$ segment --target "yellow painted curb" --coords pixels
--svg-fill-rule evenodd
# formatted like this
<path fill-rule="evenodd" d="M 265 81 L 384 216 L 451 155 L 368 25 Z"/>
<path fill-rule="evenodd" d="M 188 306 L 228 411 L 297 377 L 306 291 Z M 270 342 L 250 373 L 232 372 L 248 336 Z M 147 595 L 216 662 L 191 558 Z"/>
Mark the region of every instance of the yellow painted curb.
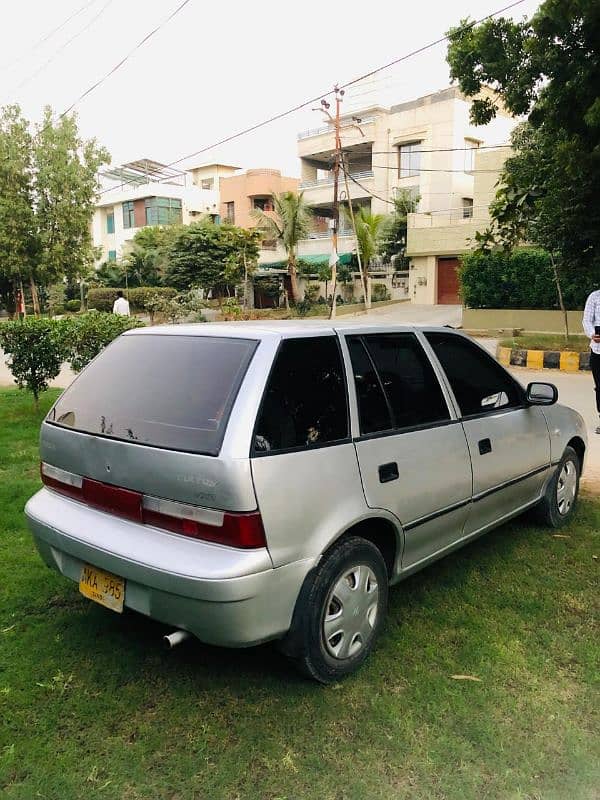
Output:
<path fill-rule="evenodd" d="M 506 347 L 498 346 L 498 359 L 501 364 L 506 366 L 510 366 L 511 349 Z"/>
<path fill-rule="evenodd" d="M 527 350 L 527 367 L 533 369 L 543 369 L 544 356 L 544 351 L 540 350 Z"/>
<path fill-rule="evenodd" d="M 559 369 L 563 371 L 572 372 L 579 371 L 579 353 L 570 351 L 565 351 L 560 353 L 560 364 Z"/>

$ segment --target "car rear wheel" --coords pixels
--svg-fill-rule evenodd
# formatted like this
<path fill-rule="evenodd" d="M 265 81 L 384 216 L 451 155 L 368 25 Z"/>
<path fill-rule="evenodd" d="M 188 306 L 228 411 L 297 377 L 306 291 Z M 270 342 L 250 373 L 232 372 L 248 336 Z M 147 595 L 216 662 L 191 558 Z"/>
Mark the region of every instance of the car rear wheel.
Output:
<path fill-rule="evenodd" d="M 559 528 L 567 522 L 573 513 L 577 500 L 579 488 L 580 466 L 579 457 L 573 448 L 568 445 L 548 485 L 544 496 L 536 509 L 538 520 L 552 528 Z"/>
<path fill-rule="evenodd" d="M 337 544 L 325 555 L 303 589 L 299 598 L 289 639 L 293 641 L 292 656 L 302 672 L 324 684 L 332 683 L 356 671 L 364 662 L 373 648 L 382 626 L 387 605 L 388 591 L 388 579 L 386 565 L 378 548 L 367 540 L 357 537 L 348 537 Z"/>

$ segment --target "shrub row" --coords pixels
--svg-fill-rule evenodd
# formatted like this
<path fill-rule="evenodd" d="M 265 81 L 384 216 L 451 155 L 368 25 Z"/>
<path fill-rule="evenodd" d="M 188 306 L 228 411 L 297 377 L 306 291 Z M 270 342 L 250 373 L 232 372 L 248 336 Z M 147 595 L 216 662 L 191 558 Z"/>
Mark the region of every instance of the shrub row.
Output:
<path fill-rule="evenodd" d="M 124 288 L 120 290 L 129 298 L 130 307 L 132 311 L 148 311 L 147 304 L 150 299 L 159 298 L 166 300 L 171 300 L 177 294 L 177 290 L 169 287 L 137 287 L 131 288 L 126 292 Z M 103 312 L 111 312 L 119 289 L 117 288 L 94 287 L 89 289 L 87 297 L 87 302 L 88 308 Z"/>
<path fill-rule="evenodd" d="M 33 317 L 3 323 L 0 327 L 0 345 L 8 357 L 7 363 L 17 385 L 32 392 L 37 406 L 39 394 L 48 388 L 48 383 L 57 376 L 64 361 L 68 361 L 74 371 L 79 372 L 111 341 L 126 330 L 144 325 L 139 319 L 93 311 L 73 317 L 59 320 Z"/>
<path fill-rule="evenodd" d="M 544 251 L 531 248 L 521 248 L 508 253 L 497 251 L 486 253 L 473 252 L 463 255 L 459 275 L 462 298 L 465 306 L 472 308 L 555 309 L 559 307 L 558 295 L 550 256 Z M 583 308 L 587 296 L 594 287 L 588 275 L 570 273 L 561 280 L 565 307 L 572 309 Z"/>

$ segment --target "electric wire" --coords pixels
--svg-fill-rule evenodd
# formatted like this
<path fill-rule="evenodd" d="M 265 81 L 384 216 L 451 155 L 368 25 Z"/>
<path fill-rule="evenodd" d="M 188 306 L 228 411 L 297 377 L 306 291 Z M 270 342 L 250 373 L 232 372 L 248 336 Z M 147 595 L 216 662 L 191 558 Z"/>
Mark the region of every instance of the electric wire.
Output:
<path fill-rule="evenodd" d="M 326 91 L 273 116 L 236 132 L 200 149 L 169 162 L 165 167 L 171 167 L 189 159 L 191 159 L 282 119 L 323 99 L 334 94 L 335 89 Z M 339 89 L 345 89 L 356 84 L 361 81 L 411 58 L 448 40 L 450 34 L 446 35 L 432 42 L 395 59 L 337 87 Z M 516 0 L 508 5 L 479 19 L 466 23 L 462 27 L 465 31 L 521 4 L 526 0 Z M 103 78 L 83 93 L 61 116 L 67 113 L 120 67 L 127 60 L 127 56 Z M 191 0 L 185 0 L 175 13 Z M 112 188 L 101 191 L 101 195 L 114 189 Z M 136 181 L 128 181 L 121 184 L 122 186 Z M 147 36 L 134 50 L 150 37 Z"/>
<path fill-rule="evenodd" d="M 84 91 L 80 95 L 71 105 L 60 114 L 60 118 L 64 117 L 68 113 L 85 98 L 98 88 L 110 77 L 120 69 L 134 54 L 139 49 L 176 16 L 192 1 L 190 0 L 184 0 L 168 15 L 169 16 L 147 34 L 115 65 L 102 77 Z"/>
<path fill-rule="evenodd" d="M 17 89 L 21 89 L 35 78 L 67 48 L 71 43 L 77 39 L 93 26 L 111 4 L 114 0 L 108 0 L 84 27 L 72 36 L 62 45 L 44 62 L 32 73 L 26 77 L 17 85 Z"/>
<path fill-rule="evenodd" d="M 62 29 L 73 19 L 95 3 L 98 0 L 90 0 L 81 6 L 64 20 L 64 21 L 50 31 L 35 42 L 29 50 L 19 56 L 13 61 L 0 66 L 0 71 L 4 71 L 12 68 L 21 62 Z"/>

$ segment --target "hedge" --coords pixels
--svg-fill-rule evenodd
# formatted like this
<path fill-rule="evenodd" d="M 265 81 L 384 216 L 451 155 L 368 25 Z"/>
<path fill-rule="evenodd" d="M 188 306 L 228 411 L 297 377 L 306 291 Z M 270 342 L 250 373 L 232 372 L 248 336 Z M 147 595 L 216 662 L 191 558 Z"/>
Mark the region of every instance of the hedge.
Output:
<path fill-rule="evenodd" d="M 87 304 L 89 309 L 93 309 L 98 311 L 111 312 L 118 291 L 122 291 L 129 300 L 131 311 L 145 311 L 148 298 L 157 296 L 167 300 L 173 298 L 177 293 L 176 289 L 168 287 L 139 287 L 131 288 L 127 291 L 124 289 L 101 287 L 103 288 L 90 288 L 87 297 Z"/>
<path fill-rule="evenodd" d="M 559 307 L 557 290 L 550 258 L 546 251 L 530 248 L 521 248 L 508 253 L 497 251 L 483 254 L 478 252 L 467 253 L 462 258 L 459 275 L 463 304 L 469 308 L 520 309 L 555 309 Z M 561 284 L 566 308 L 575 309 L 583 308 L 587 296 L 594 288 L 594 277 L 587 274 L 572 271 L 562 276 Z"/>

